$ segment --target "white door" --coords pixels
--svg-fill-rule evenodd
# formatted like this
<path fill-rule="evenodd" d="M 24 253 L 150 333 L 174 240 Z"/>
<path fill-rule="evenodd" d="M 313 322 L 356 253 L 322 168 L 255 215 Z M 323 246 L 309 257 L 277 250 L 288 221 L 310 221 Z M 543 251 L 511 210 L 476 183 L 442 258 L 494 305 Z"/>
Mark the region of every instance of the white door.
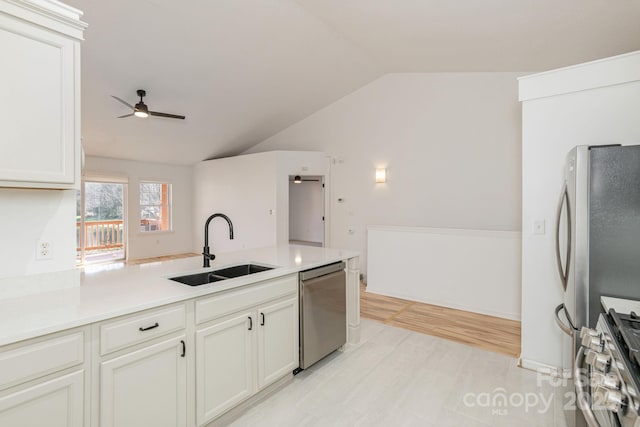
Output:
<path fill-rule="evenodd" d="M 82 370 L 37 384 L 33 386 L 0 398 L 0 426 L 23 427 L 43 426 L 52 427 L 81 427 L 83 423 L 83 405 L 84 401 L 83 384 L 84 371 Z"/>
<path fill-rule="evenodd" d="M 258 388 L 263 388 L 289 373 L 299 366 L 298 303 L 297 297 L 293 297 L 284 301 L 260 307 L 258 311 L 259 324 L 258 329 Z"/>
<path fill-rule="evenodd" d="M 216 322 L 210 326 L 201 329 L 196 332 L 196 388 L 197 424 L 201 426 L 252 395 L 254 390 L 254 375 L 253 362 L 254 346 L 254 330 L 257 326 L 254 311 L 244 311 L 230 318 Z"/>
<path fill-rule="evenodd" d="M 183 355 L 183 347 L 184 335 L 149 346 L 102 363 L 100 367 L 100 418 L 102 427 L 116 426 L 121 427 L 139 426 L 176 427 L 186 425 L 186 404 L 187 384 L 186 359 Z"/>

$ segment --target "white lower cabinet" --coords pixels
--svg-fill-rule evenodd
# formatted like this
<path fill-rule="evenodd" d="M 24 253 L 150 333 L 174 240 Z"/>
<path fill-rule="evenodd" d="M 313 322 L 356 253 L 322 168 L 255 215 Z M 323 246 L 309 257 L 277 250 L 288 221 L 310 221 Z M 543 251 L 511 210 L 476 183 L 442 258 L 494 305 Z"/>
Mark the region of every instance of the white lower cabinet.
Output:
<path fill-rule="evenodd" d="M 258 388 L 261 389 L 274 382 L 286 374 L 291 372 L 299 366 L 298 303 L 297 295 L 293 297 L 273 304 L 263 306 L 258 309 L 258 313 L 260 324 L 258 328 Z"/>
<path fill-rule="evenodd" d="M 252 311 L 245 311 L 219 321 L 212 322 L 210 326 L 200 329 L 196 333 L 196 392 L 197 424 L 201 425 L 213 419 L 252 395 L 254 390 L 253 347 L 253 335 L 249 319 L 254 315 Z"/>
<path fill-rule="evenodd" d="M 187 415 L 187 366 L 183 347 L 186 337 L 184 335 L 159 342 L 101 363 L 100 368 L 100 427 L 128 427 L 132 426 L 177 427 L 186 425 Z"/>
<path fill-rule="evenodd" d="M 297 273 L 209 296 L 156 308 L 29 340 L 0 347 L 0 426 L 23 427 L 45 426 L 50 427 L 169 427 L 204 426 L 289 374 L 299 366 L 298 341 L 298 286 Z"/>
<path fill-rule="evenodd" d="M 103 427 L 124 427 L 135 426 L 178 427 L 187 426 L 188 375 L 186 322 L 187 304 L 178 303 L 108 320 L 93 326 L 95 364 L 94 375 L 97 384 L 94 388 L 93 402 L 97 409 L 93 415 L 94 424 Z"/>
<path fill-rule="evenodd" d="M 196 330 L 196 421 L 198 426 L 205 425 L 269 385 L 291 373 L 299 365 L 298 342 L 298 317 L 297 274 L 259 284 L 254 287 L 203 299 L 196 302 L 196 318 L 201 321 Z"/>
<path fill-rule="evenodd" d="M 23 427 L 41 426 L 54 427 L 81 427 L 86 425 L 88 421 L 86 411 L 88 407 L 88 387 L 87 383 L 89 379 L 87 358 L 90 328 L 78 328 L 76 329 L 44 336 L 0 347 L 0 426 Z"/>
<path fill-rule="evenodd" d="M 75 372 L 41 382 L 0 398 L 0 426 L 23 427 L 43 426 L 52 427 L 83 427 L 84 413 L 84 369 Z"/>

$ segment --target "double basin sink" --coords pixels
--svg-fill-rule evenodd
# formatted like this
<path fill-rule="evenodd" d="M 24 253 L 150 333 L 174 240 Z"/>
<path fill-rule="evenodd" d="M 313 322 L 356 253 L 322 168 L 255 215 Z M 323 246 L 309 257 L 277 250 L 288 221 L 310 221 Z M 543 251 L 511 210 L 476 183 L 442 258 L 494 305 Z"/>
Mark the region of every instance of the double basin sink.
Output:
<path fill-rule="evenodd" d="M 256 264 L 242 264 L 213 271 L 211 271 L 169 278 L 171 280 L 191 286 L 197 286 L 220 281 L 239 277 L 271 270 L 274 268 Z"/>

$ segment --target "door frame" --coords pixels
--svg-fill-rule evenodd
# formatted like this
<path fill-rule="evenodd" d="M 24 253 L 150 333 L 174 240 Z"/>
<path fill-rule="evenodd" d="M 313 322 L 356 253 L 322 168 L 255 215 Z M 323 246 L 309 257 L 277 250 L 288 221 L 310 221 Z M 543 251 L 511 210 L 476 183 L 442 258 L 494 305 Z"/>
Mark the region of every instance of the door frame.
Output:
<path fill-rule="evenodd" d="M 85 183 L 120 184 L 123 186 L 122 196 L 123 200 L 122 212 L 123 214 L 123 256 L 120 260 L 124 261 L 128 260 L 128 210 L 128 178 L 118 176 L 102 175 L 83 175 L 80 186 L 80 204 L 81 208 L 80 217 L 79 243 L 80 249 L 79 265 L 83 266 L 86 265 L 85 252 L 85 230 Z"/>
<path fill-rule="evenodd" d="M 329 219 L 327 207 L 329 206 L 328 199 L 328 194 L 329 194 L 326 184 L 326 175 L 301 175 L 297 174 L 295 175 L 289 175 L 287 182 L 287 209 L 290 210 L 291 200 L 291 196 L 290 187 L 293 182 L 295 176 L 300 176 L 303 182 L 306 180 L 311 181 L 319 181 L 321 185 L 322 197 L 321 195 L 322 205 L 322 238 L 321 247 L 329 247 Z M 290 229 L 291 217 L 288 212 L 287 234 L 288 238 L 287 243 L 291 241 Z"/>

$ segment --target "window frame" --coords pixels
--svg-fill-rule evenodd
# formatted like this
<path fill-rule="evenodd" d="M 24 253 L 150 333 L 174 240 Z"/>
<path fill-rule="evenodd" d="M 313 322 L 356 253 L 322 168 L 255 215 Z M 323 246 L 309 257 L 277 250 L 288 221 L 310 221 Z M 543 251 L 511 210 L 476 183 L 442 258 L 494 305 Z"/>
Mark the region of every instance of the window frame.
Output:
<path fill-rule="evenodd" d="M 148 179 L 138 181 L 138 216 L 137 233 L 143 235 L 163 233 L 169 233 L 173 232 L 173 209 L 172 205 L 173 197 L 173 184 L 167 180 Z M 157 229 L 143 229 L 143 207 L 148 207 L 157 206 L 160 210 L 160 220 L 161 227 L 165 222 L 162 212 L 164 208 L 163 197 L 163 186 L 166 186 L 167 191 L 166 202 L 166 229 L 159 228 Z M 143 184 L 156 184 L 160 185 L 160 192 L 161 202 L 159 205 L 153 204 L 142 204 L 142 197 L 143 193 L 142 188 Z"/>

